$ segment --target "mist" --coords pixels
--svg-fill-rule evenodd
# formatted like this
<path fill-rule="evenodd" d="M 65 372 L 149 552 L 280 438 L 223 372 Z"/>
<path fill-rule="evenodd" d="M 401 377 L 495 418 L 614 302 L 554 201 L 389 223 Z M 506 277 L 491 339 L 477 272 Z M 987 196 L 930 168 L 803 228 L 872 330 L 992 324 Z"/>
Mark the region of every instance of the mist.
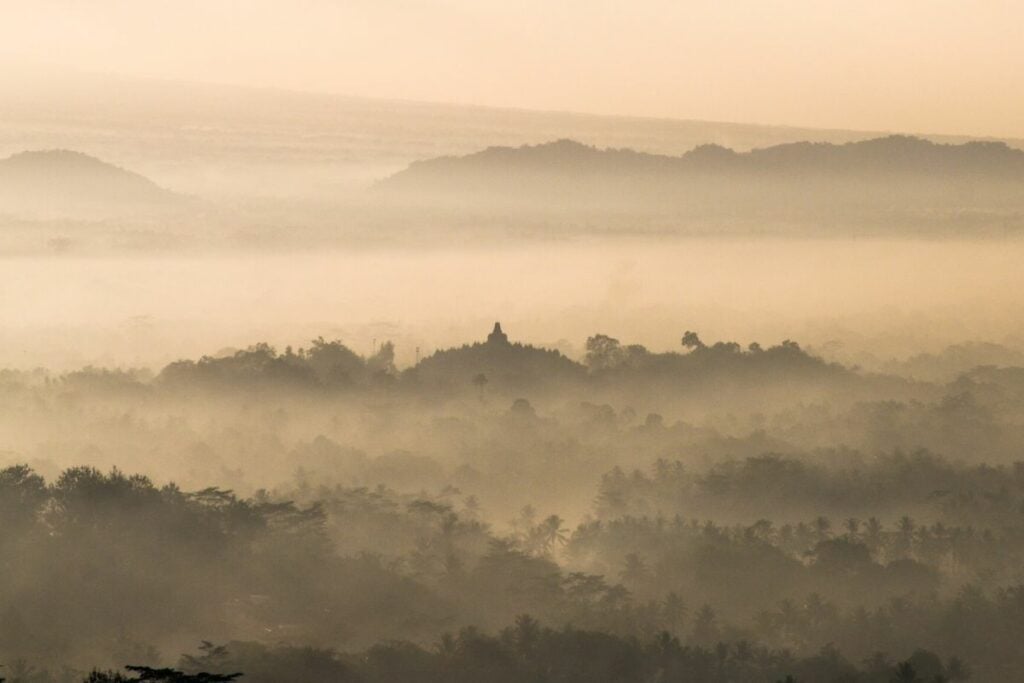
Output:
<path fill-rule="evenodd" d="M 394 340 L 398 365 L 413 365 L 417 346 L 423 354 L 476 338 L 497 317 L 524 342 L 559 348 L 572 358 L 581 358 L 585 339 L 598 330 L 662 351 L 677 349 L 680 329 L 692 326 L 722 339 L 777 341 L 791 337 L 848 359 L 897 359 L 963 342 L 986 340 L 1017 345 L 1022 246 L 1015 241 L 970 241 L 734 239 L 620 240 L 565 240 L 547 244 L 369 248 L 305 251 L 109 256 L 7 257 L 1 275 L 2 363 L 11 367 L 73 369 L 89 364 L 157 369 L 170 361 L 262 341 L 298 346 L 319 335 L 340 338 L 359 353 L 372 354 L 374 341 Z"/>
<path fill-rule="evenodd" d="M 1024 146 L 1011 30 L 1017 9 L 956 3 L 834 7 L 641 3 L 634 7 L 455 2 L 338 3 L 309 0 L 288 8 L 271 3 L 8 3 L 0 91 L 0 681 L 11 683 L 471 683 L 915 683 L 1019 681 L 1023 676 L 1024 447 Z"/>
<path fill-rule="evenodd" d="M 727 3 L 644 0 L 625 10 L 614 3 L 564 2 L 555 7 L 534 0 L 513 5 L 495 1 L 434 0 L 367 2 L 304 0 L 297 9 L 266 0 L 251 1 L 243 8 L 228 0 L 167 3 L 102 0 L 86 9 L 60 0 L 8 0 L 2 38 L 8 60 L 130 76 L 338 93 L 379 98 L 598 113 L 829 128 L 1023 137 L 1021 88 L 1022 56 L 1013 46 L 1022 15 L 1015 3 L 928 2 L 823 4 L 807 0 L 791 0 L 779 8 L 751 0 Z"/>

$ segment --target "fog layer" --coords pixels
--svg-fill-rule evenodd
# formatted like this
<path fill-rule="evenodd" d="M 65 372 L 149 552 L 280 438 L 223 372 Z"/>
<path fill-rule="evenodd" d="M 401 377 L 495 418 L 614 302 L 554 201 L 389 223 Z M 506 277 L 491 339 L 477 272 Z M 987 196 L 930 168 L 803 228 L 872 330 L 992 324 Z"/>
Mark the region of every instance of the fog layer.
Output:
<path fill-rule="evenodd" d="M 940 350 L 949 344 L 980 340 L 1019 344 L 1020 291 L 1024 278 L 1019 265 L 1024 247 L 1014 242 L 848 240 L 691 240 L 648 242 L 617 240 L 586 243 L 567 241 L 536 246 L 345 250 L 314 254 L 303 252 L 149 256 L 5 258 L 0 273 L 0 355 L 5 366 L 70 368 L 88 364 L 158 366 L 172 360 L 264 340 L 280 345 L 299 345 L 318 335 L 338 336 L 358 351 L 371 354 L 374 341 L 395 340 L 399 365 L 412 364 L 416 355 L 476 338 L 494 319 L 502 319 L 520 340 L 553 345 L 579 358 L 585 337 L 599 330 L 659 349 L 677 348 L 679 330 L 690 326 L 722 338 L 771 341 L 794 337 L 846 360 L 865 362 Z"/>

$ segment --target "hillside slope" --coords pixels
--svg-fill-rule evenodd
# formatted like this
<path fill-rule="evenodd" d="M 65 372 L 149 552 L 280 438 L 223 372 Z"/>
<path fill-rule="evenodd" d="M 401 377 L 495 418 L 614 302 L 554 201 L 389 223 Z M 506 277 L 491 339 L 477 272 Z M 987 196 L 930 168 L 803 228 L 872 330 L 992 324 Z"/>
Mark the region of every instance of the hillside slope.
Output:
<path fill-rule="evenodd" d="M 653 226 L 674 231 L 714 229 L 821 231 L 830 228 L 865 230 L 953 232 L 964 229 L 1014 231 L 1024 226 L 1024 152 L 999 142 L 938 143 L 914 137 L 894 136 L 840 144 L 799 142 L 740 152 L 716 145 L 702 145 L 680 156 L 649 154 L 626 149 L 600 149 L 569 140 L 516 148 L 494 147 L 464 157 L 443 157 L 416 163 L 378 184 L 378 192 L 387 198 L 476 214 L 477 219 L 537 218 L 564 224 Z"/>
<path fill-rule="evenodd" d="M 0 161 L 0 212 L 34 217 L 81 218 L 92 219 L 169 207 L 179 200 L 176 195 L 143 176 L 82 153 L 68 150 L 23 151 Z"/>

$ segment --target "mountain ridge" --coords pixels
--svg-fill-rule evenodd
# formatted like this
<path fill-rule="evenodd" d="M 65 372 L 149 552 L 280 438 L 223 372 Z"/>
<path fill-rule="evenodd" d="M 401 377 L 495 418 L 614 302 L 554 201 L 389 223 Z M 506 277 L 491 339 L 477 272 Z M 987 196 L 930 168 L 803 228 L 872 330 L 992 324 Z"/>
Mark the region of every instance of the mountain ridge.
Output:
<path fill-rule="evenodd" d="M 380 199 L 481 231 L 513 226 L 518 230 L 542 234 L 822 234 L 1009 235 L 1024 232 L 1024 152 L 999 141 L 940 143 L 912 136 L 896 135 L 846 143 L 794 142 L 739 152 L 717 144 L 701 144 L 678 156 L 640 152 L 627 148 L 598 148 L 568 139 L 517 147 L 491 147 L 463 157 L 445 156 L 415 162 L 374 186 Z"/>
<path fill-rule="evenodd" d="M 414 162 L 406 169 L 383 180 L 383 184 L 421 172 L 426 169 L 442 168 L 446 170 L 471 163 L 534 165 L 538 163 L 566 166 L 607 162 L 607 170 L 631 171 L 641 167 L 646 170 L 703 171 L 766 171 L 793 170 L 793 164 L 808 164 L 813 172 L 828 170 L 898 170 L 925 173 L 939 171 L 954 173 L 968 171 L 1010 172 L 1024 176 L 1024 152 L 1000 141 L 970 141 L 962 143 L 939 143 L 915 136 L 892 135 L 883 137 L 837 144 L 825 142 L 793 142 L 741 151 L 713 143 L 699 145 L 680 155 L 657 154 L 625 148 L 601 148 L 565 138 L 545 143 L 515 147 L 495 146 L 465 156 L 445 156 Z"/>

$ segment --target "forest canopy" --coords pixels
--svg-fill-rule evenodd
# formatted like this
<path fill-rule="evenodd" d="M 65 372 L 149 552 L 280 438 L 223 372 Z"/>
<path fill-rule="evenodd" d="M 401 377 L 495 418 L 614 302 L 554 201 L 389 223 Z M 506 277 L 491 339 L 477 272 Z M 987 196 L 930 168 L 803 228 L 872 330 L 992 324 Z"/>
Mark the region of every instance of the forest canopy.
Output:
<path fill-rule="evenodd" d="M 389 341 L 363 357 L 335 339 L 280 351 L 266 344 L 173 363 L 157 371 L 89 367 L 63 374 L 5 371 L 0 379 L 7 466 L 0 471 L 0 660 L 10 681 L 212 680 L 237 673 L 255 681 L 560 680 L 801 681 L 998 680 L 1024 668 L 1014 637 L 1024 626 L 1017 602 L 1022 593 L 1024 464 L 1019 461 L 1024 385 L 1016 368 L 978 367 L 941 382 L 874 373 L 824 360 L 791 340 L 766 345 L 704 340 L 693 330 L 680 333 L 677 351 L 657 352 L 600 333 L 589 337 L 581 360 L 511 340 L 498 323 L 486 340 L 429 354 L 412 367 L 399 368 Z"/>

